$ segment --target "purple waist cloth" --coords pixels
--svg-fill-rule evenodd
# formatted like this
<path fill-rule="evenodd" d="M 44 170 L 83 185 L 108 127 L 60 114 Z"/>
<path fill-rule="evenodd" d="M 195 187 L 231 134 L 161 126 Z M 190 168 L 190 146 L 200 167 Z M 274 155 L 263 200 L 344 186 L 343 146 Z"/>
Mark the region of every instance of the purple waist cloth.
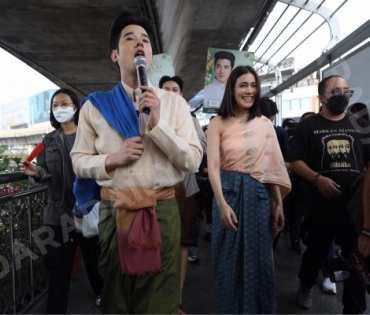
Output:
<path fill-rule="evenodd" d="M 162 243 L 160 231 L 156 216 L 155 210 L 152 206 L 151 208 L 138 209 L 130 230 L 117 228 L 118 243 L 121 268 L 122 272 L 132 275 L 140 275 L 157 272 L 161 271 L 161 261 L 160 248 Z"/>

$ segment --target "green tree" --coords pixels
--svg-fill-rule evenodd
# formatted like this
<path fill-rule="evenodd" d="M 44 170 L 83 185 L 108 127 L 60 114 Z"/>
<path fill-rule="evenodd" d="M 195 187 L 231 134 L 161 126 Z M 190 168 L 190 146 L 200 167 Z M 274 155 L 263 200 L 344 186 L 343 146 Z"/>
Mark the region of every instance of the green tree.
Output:
<path fill-rule="evenodd" d="M 0 172 L 4 172 L 8 169 L 10 158 L 8 156 L 4 155 L 0 155 Z"/>
<path fill-rule="evenodd" d="M 7 171 L 18 171 L 19 169 L 19 164 L 22 160 L 22 158 L 20 157 L 10 157 L 6 155 L 0 155 L 0 173 Z M 13 166 L 14 164 L 14 167 L 10 167 Z"/>

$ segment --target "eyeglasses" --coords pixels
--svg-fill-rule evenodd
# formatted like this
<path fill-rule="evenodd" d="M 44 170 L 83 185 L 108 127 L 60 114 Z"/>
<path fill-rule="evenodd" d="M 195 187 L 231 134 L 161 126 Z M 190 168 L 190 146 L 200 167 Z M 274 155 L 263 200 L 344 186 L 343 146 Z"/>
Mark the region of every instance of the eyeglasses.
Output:
<path fill-rule="evenodd" d="M 350 98 L 351 97 L 353 96 L 354 92 L 354 90 L 347 89 L 343 90 L 339 88 L 336 88 L 330 91 L 326 91 L 323 93 L 330 93 L 335 96 L 340 95 L 344 95 Z"/>
<path fill-rule="evenodd" d="M 54 104 L 52 105 L 52 109 L 53 111 L 57 110 L 58 107 L 62 107 L 60 108 L 65 109 L 70 106 L 74 104 L 72 103 L 63 103 L 61 104 Z"/>

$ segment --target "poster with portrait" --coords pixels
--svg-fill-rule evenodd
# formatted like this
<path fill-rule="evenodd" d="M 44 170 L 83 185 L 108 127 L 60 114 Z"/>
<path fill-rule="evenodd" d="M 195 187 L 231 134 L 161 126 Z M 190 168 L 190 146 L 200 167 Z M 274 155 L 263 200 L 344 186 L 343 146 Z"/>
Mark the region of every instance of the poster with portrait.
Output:
<path fill-rule="evenodd" d="M 220 106 L 223 96 L 227 80 L 233 68 L 240 65 L 253 65 L 254 53 L 243 51 L 218 48 L 208 48 L 204 91 L 203 110 L 204 113 L 217 113 L 217 111 Z"/>
<path fill-rule="evenodd" d="M 157 55 L 153 55 L 152 65 L 148 72 L 149 79 L 153 86 L 158 87 L 160 78 L 165 75 L 171 76 L 171 77 L 175 75 L 174 69 L 171 56 L 167 54 L 159 54 Z"/>

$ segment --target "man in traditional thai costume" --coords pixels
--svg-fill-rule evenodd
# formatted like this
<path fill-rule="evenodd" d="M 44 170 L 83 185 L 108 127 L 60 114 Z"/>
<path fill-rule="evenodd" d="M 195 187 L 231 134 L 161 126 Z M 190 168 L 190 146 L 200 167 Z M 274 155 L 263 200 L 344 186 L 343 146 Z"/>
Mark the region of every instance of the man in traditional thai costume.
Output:
<path fill-rule="evenodd" d="M 202 159 L 202 151 L 186 101 L 180 96 L 152 86 L 139 86 L 134 60 L 139 55 L 145 57 L 149 68 L 152 61 L 151 37 L 152 31 L 149 20 L 123 12 L 112 24 L 110 35 L 111 60 L 120 68 L 121 80 L 110 92 L 95 92 L 88 96 L 81 110 L 79 125 L 75 144 L 71 153 L 75 173 L 81 178 L 94 178 L 101 187 L 101 199 L 99 233 L 102 253 L 99 261 L 101 273 L 105 280 L 101 303 L 102 313 L 126 313 L 147 314 L 154 313 L 171 314 L 178 313 L 180 278 L 180 222 L 174 187 L 184 179 L 184 173 L 195 173 Z"/>

